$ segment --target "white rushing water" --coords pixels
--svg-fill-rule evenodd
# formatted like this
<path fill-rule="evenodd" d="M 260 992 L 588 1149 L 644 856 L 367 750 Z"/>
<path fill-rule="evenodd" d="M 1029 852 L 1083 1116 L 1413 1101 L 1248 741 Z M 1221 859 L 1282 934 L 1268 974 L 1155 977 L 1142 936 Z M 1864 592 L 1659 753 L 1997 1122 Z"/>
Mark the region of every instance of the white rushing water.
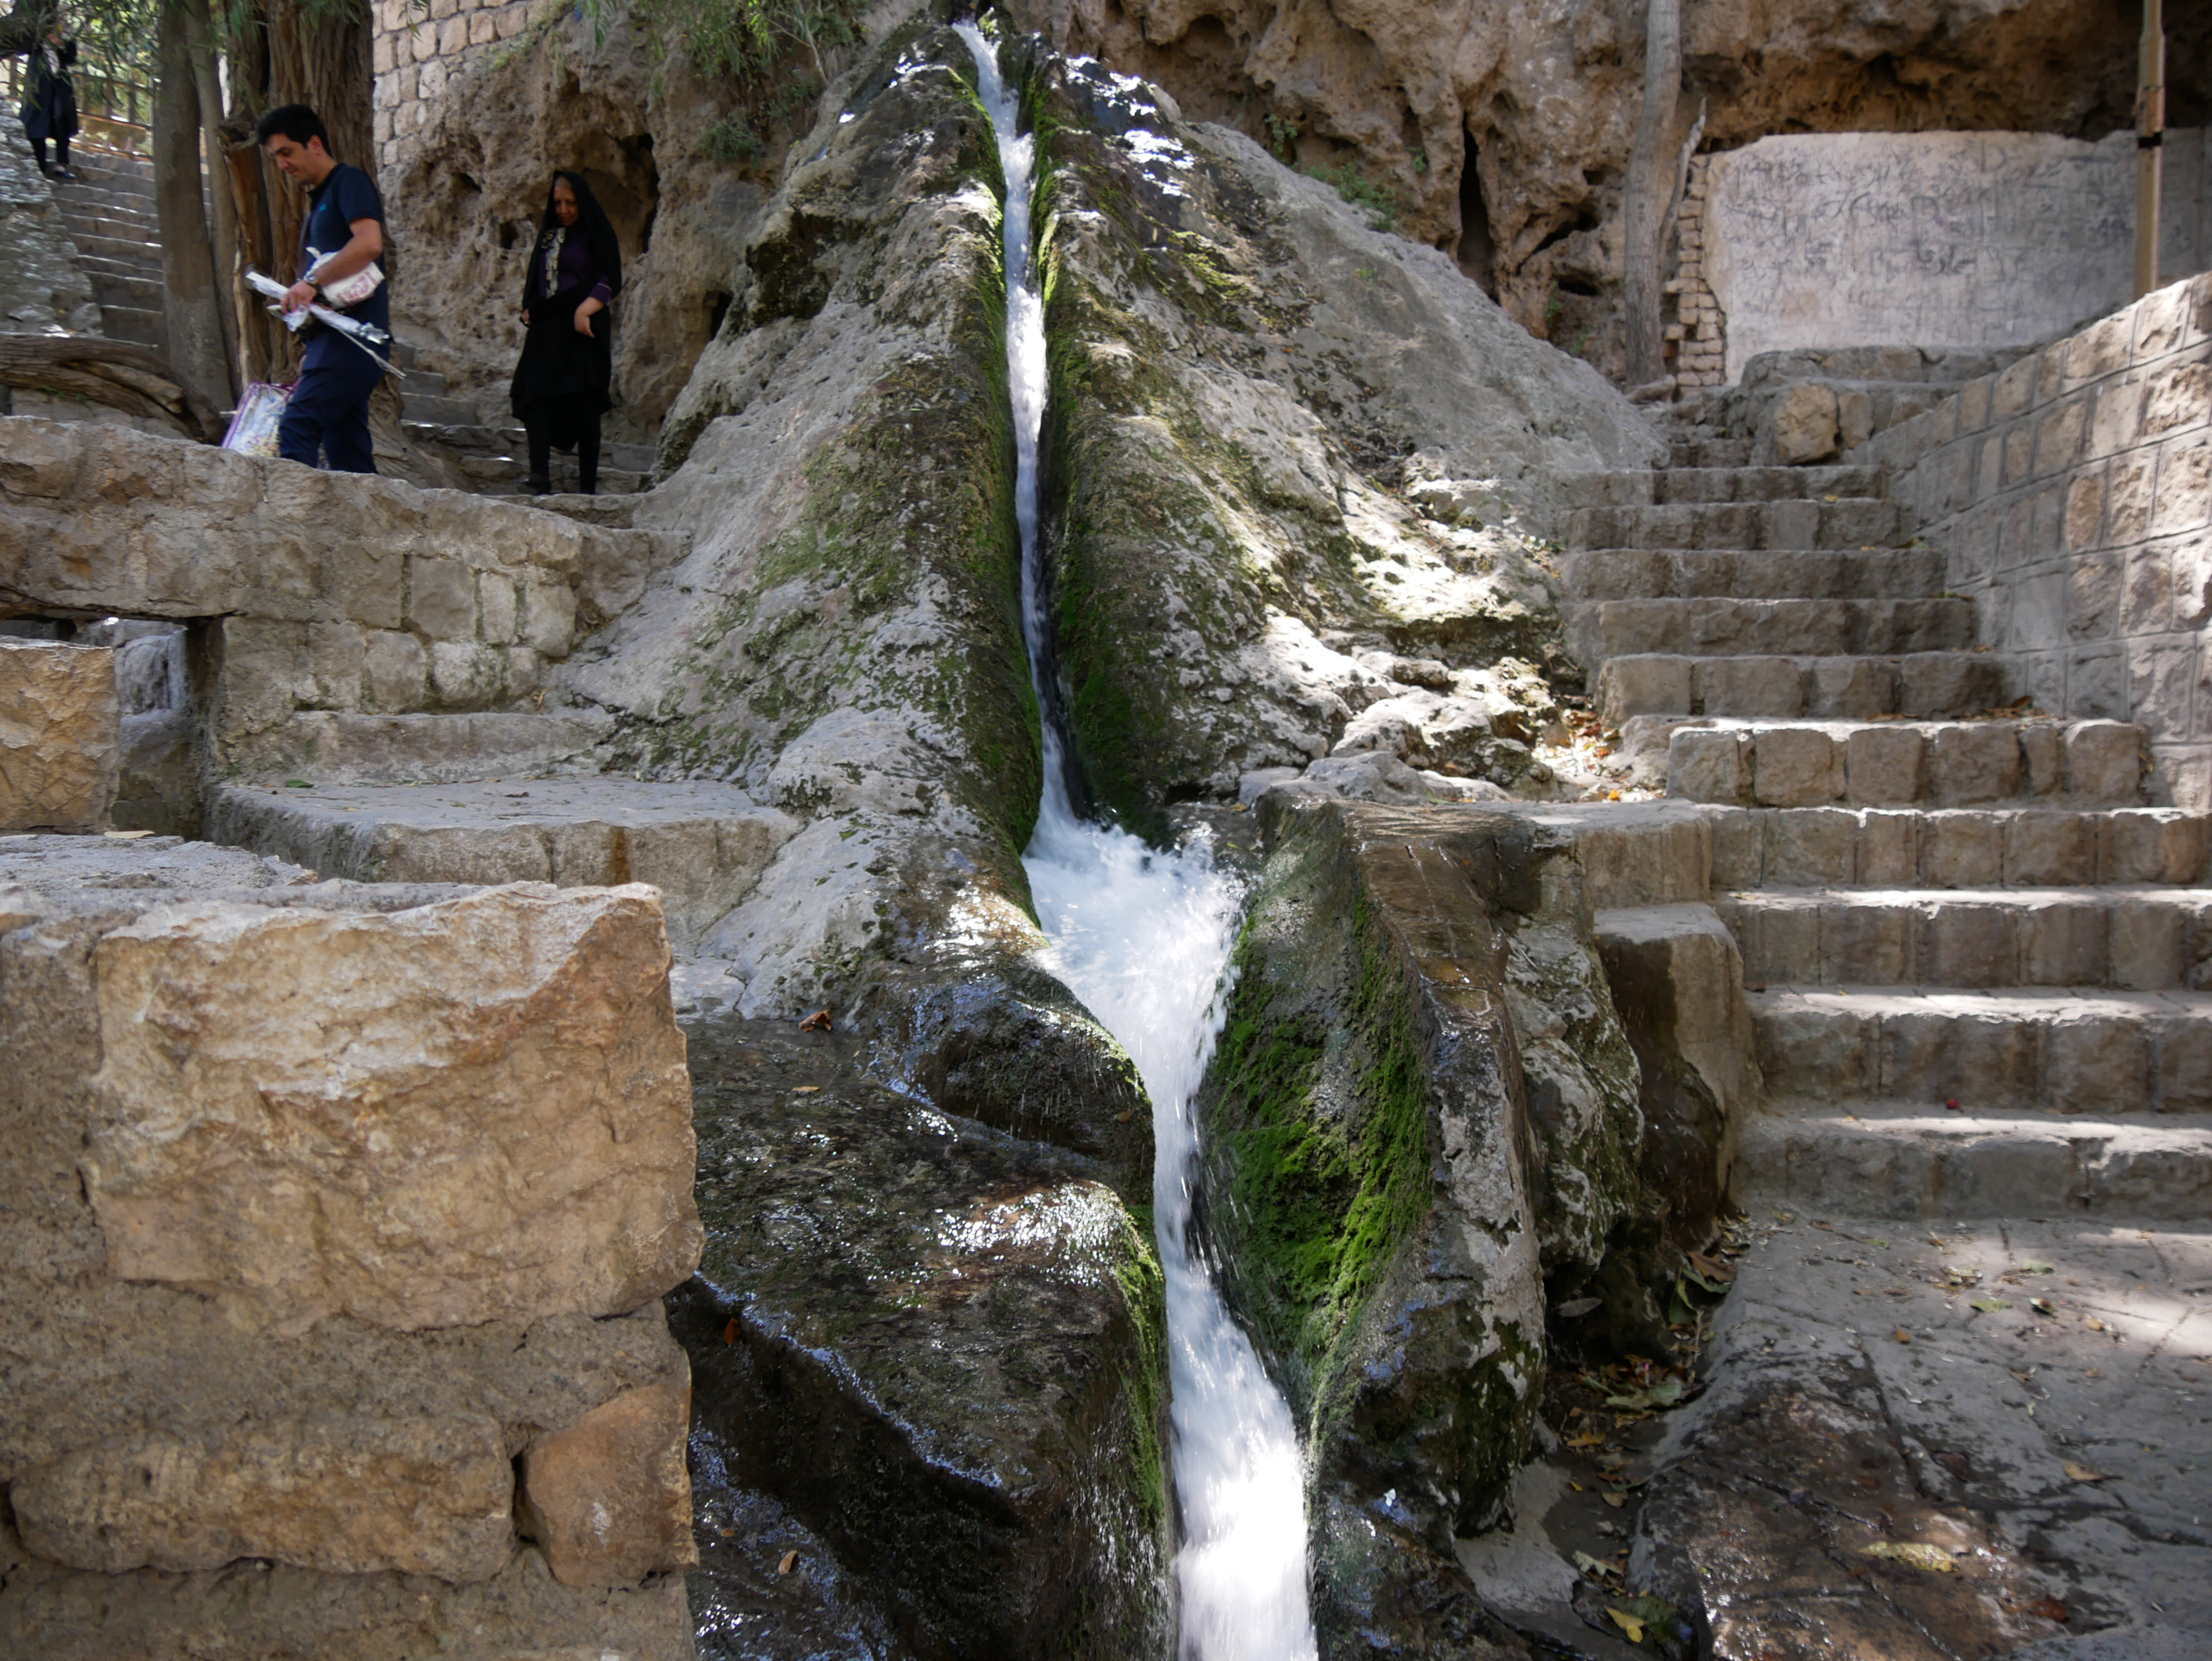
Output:
<path fill-rule="evenodd" d="M 1191 1103 L 1220 1028 L 1241 894 L 1202 846 L 1181 853 L 1156 852 L 1126 832 L 1079 819 L 1065 789 L 1062 739 L 1048 713 L 1042 724 L 1044 786 L 1036 829 L 1024 860 L 1053 968 L 1133 1057 L 1154 1106 L 1156 1234 L 1165 1282 L 1175 1482 L 1185 1538 L 1175 1564 L 1181 1603 L 1181 1653 L 1187 1661 L 1310 1661 L 1317 1649 L 1307 1603 L 1305 1524 L 1298 1445 L 1289 1409 L 1226 1308 L 1209 1268 L 1186 1247 L 1196 1138 Z M 1037 543 L 1037 448 L 1047 388 L 1042 306 L 1031 267 L 1032 137 L 1020 134 L 1017 102 L 998 71 L 996 50 L 971 23 L 958 28 L 976 61 L 1006 181 L 1003 219 L 1009 375 L 1016 428 L 1023 622 L 1033 674 L 1044 707 L 1049 635 Z"/>

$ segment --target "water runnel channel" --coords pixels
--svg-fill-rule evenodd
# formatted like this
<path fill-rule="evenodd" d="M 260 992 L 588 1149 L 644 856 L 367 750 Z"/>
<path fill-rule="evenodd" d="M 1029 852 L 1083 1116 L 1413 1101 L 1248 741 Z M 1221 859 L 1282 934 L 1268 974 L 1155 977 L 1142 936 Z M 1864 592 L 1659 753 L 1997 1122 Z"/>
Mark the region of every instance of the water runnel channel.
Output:
<path fill-rule="evenodd" d="M 1317 1653 L 1305 1587 L 1306 1533 L 1298 1444 L 1290 1410 L 1227 1309 L 1209 1266 L 1193 1254 L 1189 1239 L 1196 1132 L 1191 1104 L 1221 1026 L 1241 894 L 1202 846 L 1170 853 L 1154 850 L 1127 832 L 1079 818 L 1064 783 L 1066 745 L 1046 695 L 1050 627 L 1038 533 L 1037 455 L 1048 384 L 1042 303 L 1031 260 L 1035 136 L 1021 134 L 1017 99 L 999 69 L 996 49 L 971 22 L 958 28 L 975 59 L 1004 176 L 1003 230 L 1008 369 L 1017 450 L 1016 506 L 1022 547 L 1022 615 L 1029 661 L 1042 709 L 1044 786 L 1036 828 L 1023 858 L 1040 920 L 1050 942 L 1048 963 L 1132 1055 L 1154 1106 L 1156 1239 L 1164 1273 L 1175 1484 L 1184 1538 L 1175 1563 L 1181 1611 L 1180 1654 L 1189 1661 L 1306 1661 Z"/>

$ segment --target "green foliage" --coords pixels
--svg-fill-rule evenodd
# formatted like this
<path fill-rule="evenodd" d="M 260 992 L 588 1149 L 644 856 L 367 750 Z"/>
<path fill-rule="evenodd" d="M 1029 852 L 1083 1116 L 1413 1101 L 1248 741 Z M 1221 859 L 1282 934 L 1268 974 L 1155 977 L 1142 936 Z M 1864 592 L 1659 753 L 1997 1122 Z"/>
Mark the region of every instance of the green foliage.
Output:
<path fill-rule="evenodd" d="M 1330 167 L 1307 169 L 1309 175 L 1333 186 L 1345 200 L 1365 213 L 1371 228 L 1386 233 L 1396 229 L 1401 212 L 1401 204 L 1395 191 L 1370 181 L 1347 161 Z"/>
<path fill-rule="evenodd" d="M 1548 289 L 1543 316 L 1547 330 L 1556 324 L 1563 316 L 1565 307 L 1562 293 L 1555 281 Z"/>
<path fill-rule="evenodd" d="M 1265 125 L 1268 135 L 1270 150 L 1287 165 L 1295 159 L 1295 145 L 1301 131 L 1296 124 L 1270 112 L 1264 117 Z"/>
<path fill-rule="evenodd" d="M 706 132 L 698 147 L 699 154 L 709 160 L 748 165 L 759 160 L 767 151 L 767 143 L 757 134 L 746 112 L 741 108 L 729 112 Z"/>

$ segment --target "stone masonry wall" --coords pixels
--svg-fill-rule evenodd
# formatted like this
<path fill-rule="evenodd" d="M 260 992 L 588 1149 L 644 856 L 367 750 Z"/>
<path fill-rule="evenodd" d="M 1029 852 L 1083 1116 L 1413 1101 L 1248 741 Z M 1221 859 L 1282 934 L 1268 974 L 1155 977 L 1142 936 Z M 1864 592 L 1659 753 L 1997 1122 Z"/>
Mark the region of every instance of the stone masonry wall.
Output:
<path fill-rule="evenodd" d="M 685 1454 L 690 1379 L 657 1300 L 691 1273 L 703 1241 L 691 1193 L 695 1151 L 684 1044 L 668 994 L 669 949 L 650 888 L 432 889 L 325 882 L 272 859 L 173 838 L 0 837 L 0 1652 L 57 1661 L 184 1653 L 212 1661 L 311 1654 L 393 1661 L 434 1651 L 465 1661 L 609 1651 L 642 1661 L 687 1661 L 694 1654 L 680 1571 L 695 1561 Z"/>
<path fill-rule="evenodd" d="M 2133 721 L 2151 742 L 2154 799 L 2198 809 L 2212 806 L 2212 273 L 2162 289 L 1993 375 L 1975 380 L 1927 413 L 1882 433 L 1846 459 L 1890 466 L 1892 494 L 1915 510 L 1927 541 L 1946 552 L 1951 588 L 1978 601 L 1983 642 L 2010 657 L 2019 690 L 2051 715 Z"/>
<path fill-rule="evenodd" d="M 520 35 L 535 14 L 565 10 L 561 0 L 430 0 L 426 9 L 412 0 L 379 0 L 374 8 L 373 67 L 374 139 L 379 167 L 396 166 L 404 140 L 429 125 L 454 74 Z"/>
<path fill-rule="evenodd" d="M 334 474 L 106 426 L 0 418 L 0 615 L 150 618 L 196 624 L 205 721 L 201 772 L 208 778 L 253 779 L 312 766 L 331 779 L 402 764 L 401 776 L 439 778 L 438 743 L 466 743 L 471 722 L 517 743 L 516 719 L 546 713 L 550 666 L 567 657 L 580 637 L 630 603 L 671 549 L 656 535 L 583 524 L 516 504 L 453 491 L 421 491 L 392 479 Z M 567 713 L 578 749 L 603 736 L 612 723 L 596 709 Z"/>

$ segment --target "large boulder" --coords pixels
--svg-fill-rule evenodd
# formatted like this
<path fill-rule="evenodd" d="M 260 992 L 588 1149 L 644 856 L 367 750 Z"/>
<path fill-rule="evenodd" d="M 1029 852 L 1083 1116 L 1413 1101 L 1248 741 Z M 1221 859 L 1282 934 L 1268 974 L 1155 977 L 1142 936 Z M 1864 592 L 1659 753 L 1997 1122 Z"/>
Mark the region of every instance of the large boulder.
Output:
<path fill-rule="evenodd" d="M 674 1328 L 694 1356 L 708 1513 L 766 1523 L 762 1506 L 795 1523 L 811 1585 L 771 1589 L 757 1565 L 763 1542 L 706 1556 L 701 1608 L 721 1608 L 778 1654 L 817 1653 L 798 1639 L 831 1612 L 798 1606 L 833 1585 L 850 1601 L 841 1619 L 901 1633 L 900 1653 L 922 1658 L 1164 1657 L 1172 1641 L 1163 1288 L 1152 1242 L 1113 1192 L 1111 1168 L 940 1112 L 865 1078 L 852 1041 L 798 1033 L 788 1023 L 720 1021 L 695 1027 L 702 1211 L 709 1238 L 700 1273 L 670 1300 Z"/>

